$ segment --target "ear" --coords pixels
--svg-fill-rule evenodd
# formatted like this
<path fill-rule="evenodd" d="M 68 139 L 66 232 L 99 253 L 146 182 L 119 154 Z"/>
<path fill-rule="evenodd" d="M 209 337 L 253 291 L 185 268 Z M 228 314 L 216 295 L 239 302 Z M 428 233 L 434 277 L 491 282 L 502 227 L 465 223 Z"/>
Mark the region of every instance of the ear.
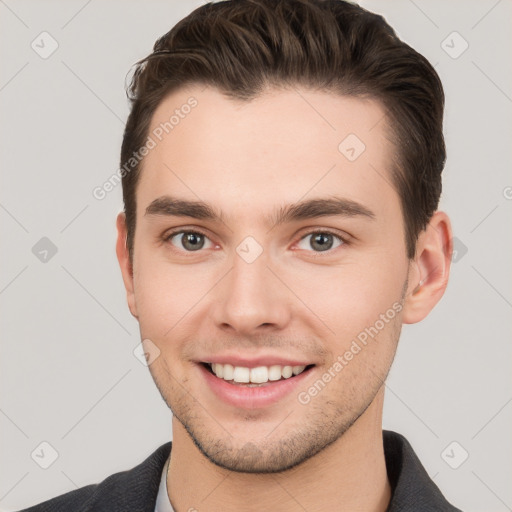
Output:
<path fill-rule="evenodd" d="M 136 319 L 138 317 L 134 293 L 133 272 L 133 268 L 126 242 L 127 238 L 126 217 L 124 211 L 118 214 L 116 223 L 118 235 L 117 237 L 116 250 L 117 257 L 120 267 L 127 295 L 127 301 L 131 313 Z"/>
<path fill-rule="evenodd" d="M 424 319 L 439 301 L 444 293 L 448 283 L 453 248 L 452 231 L 449 218 L 444 212 L 436 211 L 432 217 L 427 227 L 420 235 L 416 244 L 416 256 L 410 264 L 409 275 L 409 287 L 404 303 L 403 322 L 410 324 L 418 322 Z"/>

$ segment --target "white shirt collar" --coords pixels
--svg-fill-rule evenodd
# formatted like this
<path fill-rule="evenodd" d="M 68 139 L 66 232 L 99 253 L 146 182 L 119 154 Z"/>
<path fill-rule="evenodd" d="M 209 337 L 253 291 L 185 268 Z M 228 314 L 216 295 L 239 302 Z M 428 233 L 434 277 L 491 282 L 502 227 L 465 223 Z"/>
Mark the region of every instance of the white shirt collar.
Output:
<path fill-rule="evenodd" d="M 168 495 L 167 482 L 167 475 L 170 458 L 169 456 L 163 469 L 156 501 L 155 512 L 174 512 Z"/>

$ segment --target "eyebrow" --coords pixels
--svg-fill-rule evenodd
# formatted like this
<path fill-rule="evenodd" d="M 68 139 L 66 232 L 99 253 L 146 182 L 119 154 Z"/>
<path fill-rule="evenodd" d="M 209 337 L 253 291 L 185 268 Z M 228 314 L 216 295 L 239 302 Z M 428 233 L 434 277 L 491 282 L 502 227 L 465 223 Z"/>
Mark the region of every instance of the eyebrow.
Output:
<path fill-rule="evenodd" d="M 362 217 L 374 220 L 376 215 L 365 206 L 350 199 L 335 197 L 312 199 L 286 205 L 280 207 L 265 219 L 269 225 L 276 226 L 284 223 L 328 216 Z M 145 211 L 145 215 L 188 217 L 203 220 L 219 221 L 225 224 L 225 219 L 222 213 L 217 211 L 210 205 L 204 202 L 180 199 L 169 196 L 162 196 L 152 201 Z"/>

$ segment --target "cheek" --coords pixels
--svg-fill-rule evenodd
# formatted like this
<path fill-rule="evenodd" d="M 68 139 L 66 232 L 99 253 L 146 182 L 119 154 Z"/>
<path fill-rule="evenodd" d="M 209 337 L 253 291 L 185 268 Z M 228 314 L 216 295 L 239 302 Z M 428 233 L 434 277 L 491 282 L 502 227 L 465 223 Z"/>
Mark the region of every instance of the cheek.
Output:
<path fill-rule="evenodd" d="M 205 269 L 201 272 L 199 267 L 171 265 L 166 261 L 152 257 L 147 257 L 142 253 L 136 263 L 137 267 L 134 274 L 134 289 L 141 332 L 143 336 L 151 339 L 162 340 L 167 337 L 171 337 L 178 329 L 186 324 L 187 316 L 206 294 L 211 287 Z"/>
<path fill-rule="evenodd" d="M 396 329 L 390 329 L 391 320 L 395 320 L 401 309 L 402 292 L 407 273 L 406 259 L 397 257 L 380 258 L 376 257 L 355 260 L 339 266 L 310 267 L 307 272 L 298 273 L 294 276 L 288 275 L 288 281 L 295 283 L 294 290 L 304 301 L 315 316 L 321 319 L 329 329 L 336 340 L 340 343 L 346 344 L 367 328 L 374 326 L 377 321 L 381 319 L 381 315 L 385 316 L 385 327 L 381 329 L 383 334 Z M 380 321 L 378 327 L 382 326 Z"/>

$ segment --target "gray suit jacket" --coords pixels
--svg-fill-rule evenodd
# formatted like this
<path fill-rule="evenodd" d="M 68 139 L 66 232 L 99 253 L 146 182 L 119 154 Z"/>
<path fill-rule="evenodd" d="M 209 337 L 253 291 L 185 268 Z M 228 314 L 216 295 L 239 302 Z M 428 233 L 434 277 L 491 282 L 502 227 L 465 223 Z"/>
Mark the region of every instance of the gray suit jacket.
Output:
<path fill-rule="evenodd" d="M 19 512 L 154 512 L 159 485 L 163 469 L 173 444 L 169 442 L 161 446 L 140 464 L 130 470 L 113 474 L 100 483 L 89 485 L 54 498 Z M 385 456 L 388 476 L 394 494 L 386 512 L 462 512 L 447 501 L 433 481 L 429 477 L 408 441 L 399 433 L 383 430 Z"/>

